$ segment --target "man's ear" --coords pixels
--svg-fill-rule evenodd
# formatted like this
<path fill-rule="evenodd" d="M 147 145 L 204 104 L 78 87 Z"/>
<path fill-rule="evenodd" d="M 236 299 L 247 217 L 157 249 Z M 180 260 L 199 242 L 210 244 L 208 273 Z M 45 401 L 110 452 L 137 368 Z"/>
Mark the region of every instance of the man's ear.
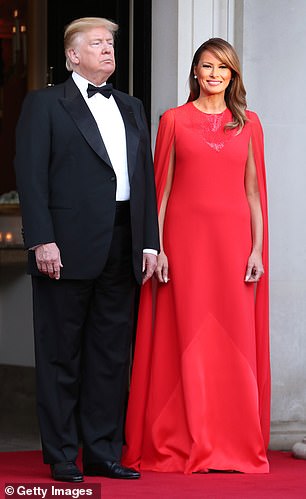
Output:
<path fill-rule="evenodd" d="M 68 57 L 73 64 L 79 64 L 79 59 L 78 52 L 73 48 L 71 48 L 66 51 Z"/>

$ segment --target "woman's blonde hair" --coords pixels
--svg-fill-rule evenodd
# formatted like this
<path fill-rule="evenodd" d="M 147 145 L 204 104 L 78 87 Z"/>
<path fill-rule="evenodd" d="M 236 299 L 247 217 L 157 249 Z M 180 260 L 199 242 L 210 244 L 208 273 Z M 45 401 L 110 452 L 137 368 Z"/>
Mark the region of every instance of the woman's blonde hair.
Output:
<path fill-rule="evenodd" d="M 99 28 L 101 27 L 106 29 L 112 34 L 113 38 L 118 30 L 119 26 L 115 23 L 105 18 L 91 17 L 83 17 L 85 18 L 80 18 L 73 21 L 68 25 L 66 26 L 64 34 L 64 47 L 66 58 L 66 67 L 68 71 L 72 71 L 73 69 L 72 65 L 67 53 L 68 49 L 72 48 L 75 44 L 79 35 L 88 31 L 93 28 Z"/>
<path fill-rule="evenodd" d="M 201 56 L 204 51 L 209 51 L 230 69 L 232 74 L 231 81 L 225 92 L 225 97 L 226 105 L 232 113 L 233 121 L 227 124 L 226 128 L 232 129 L 238 127 L 239 131 L 241 131 L 247 120 L 245 112 L 246 106 L 246 93 L 242 78 L 240 64 L 238 56 L 232 45 L 223 39 L 219 38 L 211 38 L 202 44 L 197 50 L 194 55 L 190 70 L 189 79 L 190 92 L 188 102 L 196 100 L 199 96 L 200 92 L 200 87 L 198 81 L 194 77 L 194 69 L 199 63 Z"/>

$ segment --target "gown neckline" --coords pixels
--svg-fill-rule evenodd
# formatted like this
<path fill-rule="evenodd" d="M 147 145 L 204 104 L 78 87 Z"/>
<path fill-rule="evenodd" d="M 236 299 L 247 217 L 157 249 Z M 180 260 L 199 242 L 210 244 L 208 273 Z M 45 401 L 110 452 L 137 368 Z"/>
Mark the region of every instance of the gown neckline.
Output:
<path fill-rule="evenodd" d="M 217 113 L 210 113 L 203 111 L 202 111 L 197 107 L 195 106 L 194 101 L 192 101 L 188 104 L 191 104 L 192 108 L 197 112 L 202 114 L 200 115 L 213 116 L 219 116 L 219 117 L 226 114 L 229 110 L 227 106 L 224 110 L 224 111 Z"/>

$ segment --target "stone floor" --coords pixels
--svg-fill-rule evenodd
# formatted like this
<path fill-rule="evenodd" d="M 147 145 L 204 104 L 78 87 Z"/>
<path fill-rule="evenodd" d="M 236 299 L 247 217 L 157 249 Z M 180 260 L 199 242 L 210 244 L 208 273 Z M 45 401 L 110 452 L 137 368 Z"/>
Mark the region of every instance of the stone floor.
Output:
<path fill-rule="evenodd" d="M 41 448 L 36 412 L 35 397 L 35 373 L 34 368 L 28 367 L 0 365 L 0 452 L 24 450 L 36 450 Z"/>

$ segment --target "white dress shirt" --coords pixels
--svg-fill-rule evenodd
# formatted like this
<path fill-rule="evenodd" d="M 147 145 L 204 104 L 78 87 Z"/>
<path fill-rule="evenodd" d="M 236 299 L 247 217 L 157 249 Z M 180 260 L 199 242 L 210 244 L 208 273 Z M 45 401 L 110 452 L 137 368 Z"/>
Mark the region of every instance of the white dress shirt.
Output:
<path fill-rule="evenodd" d="M 127 163 L 126 136 L 124 123 L 119 109 L 112 95 L 108 98 L 97 92 L 97 93 L 88 99 L 87 91 L 88 83 L 92 83 L 73 71 L 72 77 L 79 89 L 95 120 L 102 138 L 115 173 L 117 180 L 116 201 L 120 201 L 129 200 L 130 196 L 130 188 Z"/>

